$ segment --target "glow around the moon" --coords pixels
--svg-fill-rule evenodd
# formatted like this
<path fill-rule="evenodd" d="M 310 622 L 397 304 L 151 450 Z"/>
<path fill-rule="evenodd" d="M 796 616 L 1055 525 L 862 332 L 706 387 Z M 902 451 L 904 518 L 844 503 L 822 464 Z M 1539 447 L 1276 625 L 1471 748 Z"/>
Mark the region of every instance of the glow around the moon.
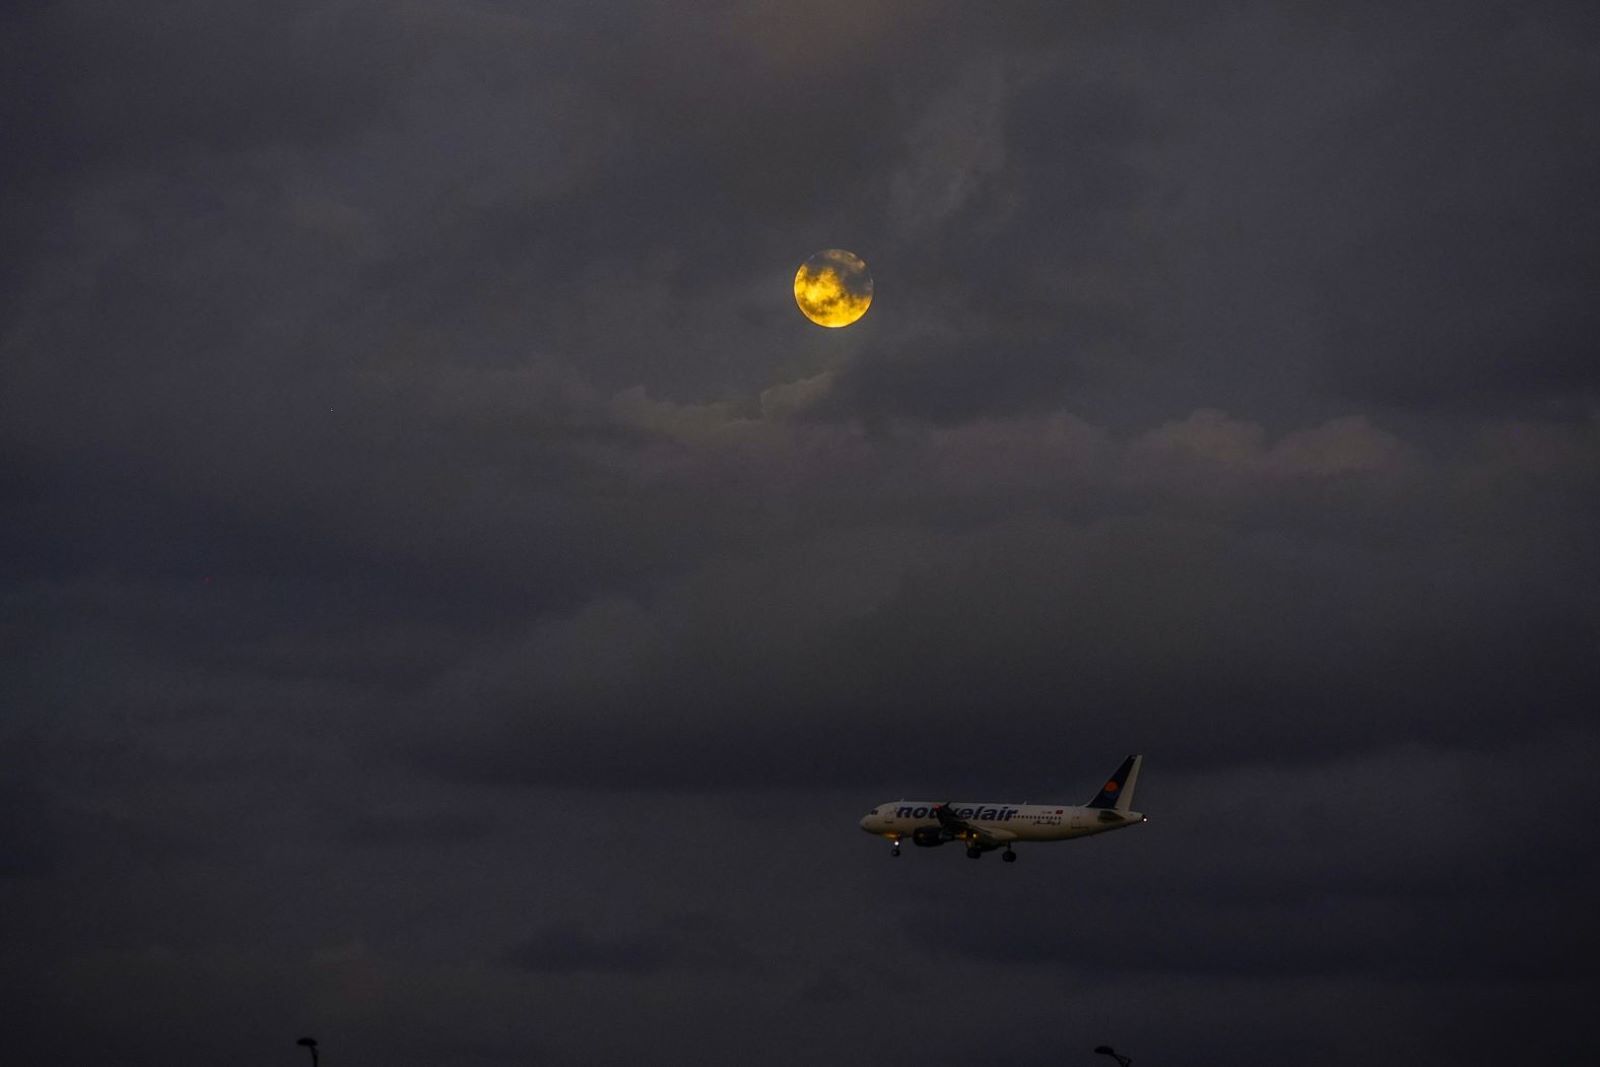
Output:
<path fill-rule="evenodd" d="M 795 300 L 803 314 L 813 322 L 826 327 L 835 328 L 847 326 L 861 318 L 867 311 L 872 299 L 873 281 L 863 260 L 851 252 L 840 249 L 828 249 L 814 254 L 801 264 L 794 281 Z"/>

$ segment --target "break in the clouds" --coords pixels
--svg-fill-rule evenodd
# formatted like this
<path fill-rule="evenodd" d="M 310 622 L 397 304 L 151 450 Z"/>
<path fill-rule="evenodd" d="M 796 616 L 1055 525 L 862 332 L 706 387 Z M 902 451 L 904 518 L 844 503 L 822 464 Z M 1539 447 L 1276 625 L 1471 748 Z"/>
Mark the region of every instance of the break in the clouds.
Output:
<path fill-rule="evenodd" d="M 644 4 L 300 3 L 255 10 L 232 4 L 13 4 L 0 18 L 0 264 L 0 991 L 21 1009 L 11 1051 L 54 1062 L 279 1061 L 312 1032 L 329 1062 L 1085 1063 L 1106 1042 L 1144 1062 L 1267 1058 L 1290 1063 L 1589 1061 L 1594 711 L 1600 704 L 1600 428 L 1593 366 L 1595 17 L 1585 5 L 1403 4 L 1369 12 L 1177 5 Z M 1145 751 L 1144 827 L 995 864 L 919 848 L 894 861 L 855 821 L 883 799 L 963 793 L 1079 803 L 1128 751 Z M 794 313 L 790 282 L 805 255 L 837 246 L 872 264 L 874 310 L 848 331 L 813 330 Z"/>

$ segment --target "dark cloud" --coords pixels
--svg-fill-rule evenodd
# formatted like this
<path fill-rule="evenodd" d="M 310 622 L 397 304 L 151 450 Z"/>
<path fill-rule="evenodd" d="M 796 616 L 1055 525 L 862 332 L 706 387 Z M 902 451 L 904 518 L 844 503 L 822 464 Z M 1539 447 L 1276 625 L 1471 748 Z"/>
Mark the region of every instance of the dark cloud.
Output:
<path fill-rule="evenodd" d="M 1546 727 L 1580 721 L 1597 686 L 1593 603 L 1568 584 L 1588 573 L 1583 544 L 1528 527 L 1520 559 L 1501 558 L 1507 523 L 1540 505 L 1437 498 L 1417 487 L 1445 480 L 1395 438 L 1359 421 L 1340 421 L 1270 442 L 1255 427 L 1209 413 L 1123 444 L 1081 425 L 1036 423 L 902 441 L 925 464 L 916 485 L 934 515 L 971 514 L 973 490 L 986 507 L 1005 507 L 1007 461 L 1050 462 L 1055 451 L 1096 450 L 1094 475 L 1064 471 L 1031 488 L 1034 508 L 1059 499 L 1063 515 L 990 517 L 940 530 L 871 528 L 851 536 L 766 536 L 761 554 L 730 554 L 643 595 L 597 600 L 573 616 L 553 618 L 447 681 L 426 702 L 425 723 L 468 708 L 475 729 L 417 742 L 423 761 L 462 775 L 539 782 L 692 784 L 874 780 L 883 745 L 908 753 L 911 764 L 960 776 L 962 764 L 1003 762 L 1031 781 L 1048 774 L 1051 753 L 1011 753 L 1009 732 L 1046 733 L 1067 718 L 1086 745 L 1157 735 L 1184 760 L 1219 761 L 1356 750 L 1380 740 L 1423 739 L 1493 745 L 1512 695 L 1536 679 L 1545 697 L 1518 719 Z M 873 478 L 864 497 L 904 514 L 898 464 L 844 479 Z M 1083 497 L 1143 513 L 1084 521 L 1072 515 Z M 1580 466 L 1554 495 L 1556 500 L 1591 478 Z M 820 750 L 802 766 L 786 756 L 798 744 Z M 1487 464 L 1453 474 L 1462 481 L 1489 477 Z M 967 465 L 942 470 L 926 461 L 942 454 Z M 844 499 L 831 521 L 847 523 L 854 500 Z M 828 746 L 843 734 L 868 743 Z M 957 749 L 947 739 L 976 731 Z"/>
<path fill-rule="evenodd" d="M 1566 832 L 1564 817 L 1530 829 L 1513 802 L 1492 816 L 1483 809 L 1487 797 L 1534 782 L 1560 806 L 1589 804 L 1593 790 L 1579 760 L 1563 754 L 1571 748 L 1519 745 L 1496 757 L 1409 747 L 1288 773 L 1253 765 L 1202 779 L 1164 781 L 1161 792 L 1174 810 L 1138 831 L 1183 835 L 1183 880 L 1195 894 L 1178 912 L 1161 907 L 1171 892 L 1161 873 L 1173 855 L 1169 850 L 1123 862 L 1118 879 L 1081 890 L 1102 921 L 1087 925 L 1064 913 L 1039 913 L 1028 938 L 997 939 L 975 930 L 938 931 L 925 914 L 906 917 L 907 931 L 940 951 L 1039 967 L 1062 966 L 1104 972 L 1235 974 L 1286 978 L 1364 973 L 1400 983 L 1578 979 L 1592 947 L 1579 919 L 1592 863 L 1548 865 Z M 1531 902 L 1488 923 L 1471 918 L 1510 898 Z M 1248 825 L 1254 842 L 1243 850 L 1230 844 L 1231 826 Z M 1228 822 L 1204 826 L 1202 810 L 1226 815 Z M 1591 743 L 1586 731 L 1566 737 L 1581 750 Z M 1507 847 L 1486 851 L 1483 839 L 1504 837 Z M 1135 939 L 1126 933 L 1135 924 L 1148 931 Z"/>
<path fill-rule="evenodd" d="M 801 991 L 800 998 L 803 1003 L 815 1005 L 826 1005 L 846 1002 L 854 997 L 854 992 L 838 973 L 830 970 L 820 974 Z"/>
<path fill-rule="evenodd" d="M 754 962 L 746 951 L 739 948 L 726 924 L 705 913 L 691 912 L 665 915 L 659 926 L 645 930 L 590 930 L 568 922 L 556 922 L 545 926 L 512 946 L 503 956 L 504 963 L 519 970 L 541 974 L 570 975 L 589 973 L 647 977 L 667 972 L 702 972 L 749 968 Z"/>
<path fill-rule="evenodd" d="M 57 868 L 61 841 L 48 809 L 39 799 L 15 787 L 0 792 L 0 877 L 14 878 L 53 873 Z"/>
<path fill-rule="evenodd" d="M 309 1031 L 334 1055 L 394 1062 L 1056 1062 L 1109 1041 L 1145 1062 L 1268 1058 L 1290 1063 L 1588 1061 L 1593 726 L 1600 695 L 1599 445 L 1593 370 L 1595 20 L 1584 5 L 1392 5 L 1379 12 L 1197 11 L 1191 5 L 709 4 L 690 12 L 643 5 L 305 2 L 260 11 L 229 4 L 11 5 L 0 18 L 0 630 L 0 996 L 22 1007 L 10 1049 L 35 1060 L 140 1063 L 264 1058 Z M 1143 827 L 998 864 L 920 848 L 895 861 L 853 827 L 865 807 L 897 795 L 996 794 L 1081 801 L 1123 752 L 1147 751 Z M 876 278 L 873 311 L 849 330 L 814 330 L 795 313 L 788 285 L 804 256 L 834 246 L 862 254 Z"/>
<path fill-rule="evenodd" d="M 1600 230 L 1600 213 L 1588 192 L 1600 176 L 1600 157 L 1587 114 L 1568 105 L 1573 98 L 1591 98 L 1600 84 L 1589 57 L 1600 40 L 1600 20 L 1577 6 L 1554 5 L 1537 15 L 1502 12 L 1468 18 L 1445 27 L 1430 53 L 1405 57 L 1406 74 L 1394 77 L 1348 120 L 1346 150 L 1356 159 L 1339 199 L 1361 207 L 1346 213 L 1353 225 L 1324 268 L 1324 311 L 1335 346 L 1329 365 L 1332 382 L 1362 400 L 1421 406 L 1450 402 L 1500 410 L 1510 397 L 1523 404 L 1582 411 L 1596 396 L 1593 293 L 1600 284 L 1600 262 L 1588 237 Z"/>
<path fill-rule="evenodd" d="M 512 948 L 505 957 L 512 966 L 530 971 L 559 974 L 589 972 L 641 975 L 654 973 L 670 965 L 676 955 L 669 946 L 658 939 L 643 936 L 601 937 L 566 926 L 556 926 L 545 929 Z"/>
<path fill-rule="evenodd" d="M 424 809 L 419 811 L 378 811 L 362 816 L 349 828 L 349 840 L 358 845 L 404 846 L 422 843 L 441 845 L 479 839 L 489 835 L 495 828 L 483 816 L 471 813 L 451 812 Z"/>

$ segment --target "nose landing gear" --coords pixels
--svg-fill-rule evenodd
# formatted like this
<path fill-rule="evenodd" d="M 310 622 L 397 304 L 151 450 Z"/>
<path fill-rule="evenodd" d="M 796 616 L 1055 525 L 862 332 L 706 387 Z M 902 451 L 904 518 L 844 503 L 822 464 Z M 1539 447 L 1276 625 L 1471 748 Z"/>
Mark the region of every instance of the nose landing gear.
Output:
<path fill-rule="evenodd" d="M 975 845 L 967 847 L 966 852 L 967 856 L 972 859 L 979 859 L 982 854 L 982 849 Z"/>
<path fill-rule="evenodd" d="M 1008 863 L 1015 862 L 1018 856 L 1008 847 L 1002 855 L 1002 860 Z"/>
<path fill-rule="evenodd" d="M 899 839 L 892 839 L 891 857 L 898 858 L 901 854 L 901 845 Z"/>

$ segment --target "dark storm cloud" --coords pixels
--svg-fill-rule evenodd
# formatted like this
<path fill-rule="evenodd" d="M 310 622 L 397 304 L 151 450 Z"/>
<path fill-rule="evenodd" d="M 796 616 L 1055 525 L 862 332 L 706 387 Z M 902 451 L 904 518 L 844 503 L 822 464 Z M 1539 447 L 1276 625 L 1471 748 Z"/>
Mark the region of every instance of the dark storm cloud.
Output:
<path fill-rule="evenodd" d="M 816 979 L 805 987 L 801 994 L 801 1001 L 810 1004 L 831 1004 L 844 1002 L 853 998 L 856 994 L 837 972 L 830 970 L 818 975 Z"/>
<path fill-rule="evenodd" d="M 1099 909 L 1094 927 L 1045 921 L 1028 939 L 1001 939 L 971 928 L 931 934 L 929 915 L 907 925 L 933 948 L 1001 964 L 1082 968 L 1104 974 L 1126 969 L 1147 973 L 1241 974 L 1264 978 L 1361 976 L 1397 981 L 1567 981 L 1584 979 L 1595 945 L 1587 940 L 1574 941 L 1567 932 L 1583 925 L 1582 907 L 1568 900 L 1561 909 L 1520 910 L 1480 929 L 1476 920 L 1494 899 L 1398 901 L 1327 898 L 1274 907 L 1251 901 L 1217 909 L 1200 922 L 1187 913 L 1168 922 L 1147 900 L 1106 902 Z M 1125 929 L 1137 923 L 1143 935 L 1130 951 Z"/>
<path fill-rule="evenodd" d="M 654 973 L 671 963 L 676 954 L 660 940 L 641 936 L 602 938 L 565 925 L 546 929 L 513 948 L 505 957 L 512 966 L 530 971 L 564 973 L 590 972 L 636 974 Z"/>
<path fill-rule="evenodd" d="M 0 172 L 8 193 L 0 210 L 3 309 L 25 304 L 20 287 L 83 221 L 81 195 L 108 180 L 187 167 L 207 175 L 192 186 L 185 212 L 203 213 L 226 193 L 226 180 L 216 167 L 217 158 L 254 152 L 320 150 L 357 131 L 383 110 L 392 72 L 407 64 L 406 39 L 374 9 L 346 6 L 334 11 L 303 3 L 250 11 L 210 4 L 172 3 L 140 11 L 93 3 L 8 5 L 0 38 L 0 128 L 6 131 L 7 148 Z"/>
<path fill-rule="evenodd" d="M 62 836 L 50 817 L 49 807 L 27 791 L 13 787 L 0 791 L 0 868 L 0 877 L 18 877 L 48 874 L 56 871 Z"/>
<path fill-rule="evenodd" d="M 1244 1045 L 1287 1063 L 1345 1064 L 1381 1046 L 1418 1063 L 1588 1060 L 1586 939 L 1600 630 L 1594 538 L 1600 457 L 1584 338 L 1592 331 L 1594 19 L 1577 4 L 1317 13 L 1134 5 L 718 5 L 304 4 L 259 11 L 228 4 L 11 6 L 0 39 L 5 299 L 0 318 L 0 838 L 0 993 L 28 1009 L 13 1046 L 36 1059 L 168 1063 L 176 1032 L 194 1057 L 244 1063 L 311 1031 L 341 1055 L 393 1062 L 1051 1062 L 1106 1041 L 1161 1060 L 1225 1060 Z M 1146 827 L 997 864 L 924 849 L 892 862 L 853 827 L 864 807 L 897 794 L 976 790 L 1081 800 L 1122 752 L 1147 750 Z M 801 258 L 828 246 L 861 253 L 877 279 L 873 311 L 848 331 L 811 329 L 788 289 Z M 922 1026 L 957 989 L 967 1018 L 1015 1020 L 1005 1028 Z"/>
<path fill-rule="evenodd" d="M 401 845 L 423 843 L 445 844 L 472 840 L 489 835 L 495 827 L 482 816 L 470 813 L 423 810 L 418 812 L 388 811 L 370 813 L 359 818 L 348 830 L 349 839 L 357 845 Z"/>
<path fill-rule="evenodd" d="M 175 153 L 237 150 L 274 144 L 317 145 L 370 120 L 383 103 L 390 73 L 408 57 L 394 22 L 352 5 L 336 11 L 301 2 L 261 11 L 182 1 L 139 12 L 109 4 L 71 3 L 11 7 L 6 18 L 6 121 L 27 151 L 7 154 L 10 169 L 42 177 L 114 165 L 131 166 L 169 161 Z"/>
<path fill-rule="evenodd" d="M 919 321 L 941 320 L 943 338 L 899 338 L 847 372 L 845 396 L 866 409 L 957 418 L 1065 400 L 1079 410 L 1107 404 L 1126 411 L 1205 397 L 1215 406 L 1306 403 L 1282 385 L 1304 377 L 1358 402 L 1422 408 L 1467 402 L 1481 411 L 1506 394 L 1581 416 L 1593 392 L 1583 340 L 1594 279 L 1593 143 L 1587 112 L 1563 101 L 1591 96 L 1594 20 L 1577 5 L 1526 16 L 1454 12 L 1437 38 L 1438 10 L 1403 6 L 1385 13 L 1390 37 L 1358 36 L 1334 20 L 1212 21 L 1187 39 L 1160 42 L 1161 69 L 1135 80 L 1086 51 L 1058 47 L 1053 65 L 1009 71 L 992 88 L 980 78 L 927 107 L 951 129 L 989 97 L 1003 116 L 938 167 L 959 220 L 919 243 L 915 265 L 960 263 L 961 287 L 939 293 L 937 280 L 919 281 Z M 909 174 L 928 149 L 914 145 L 900 165 Z M 1193 60 L 1196 47 L 1228 55 L 1222 64 Z"/>
<path fill-rule="evenodd" d="M 1447 21 L 1426 53 L 1406 55 L 1404 76 L 1397 75 L 1346 121 L 1344 183 L 1329 192 L 1347 206 L 1352 229 L 1332 243 L 1323 275 L 1323 309 L 1335 347 L 1329 364 L 1332 382 L 1358 398 L 1421 406 L 1462 401 L 1480 409 L 1504 404 L 1507 397 L 1556 406 L 1593 403 L 1599 383 L 1594 338 L 1599 325 L 1592 296 L 1600 287 L 1600 211 L 1591 192 L 1600 178 L 1600 145 L 1589 108 L 1572 106 L 1575 99 L 1593 99 L 1600 83 L 1592 58 L 1600 42 L 1600 18 L 1580 5 L 1553 5 L 1534 11 L 1499 10 Z"/>
<path fill-rule="evenodd" d="M 738 950 L 730 946 L 727 931 L 716 921 L 702 914 L 673 915 L 660 929 L 628 932 L 586 930 L 567 923 L 556 923 L 540 929 L 508 950 L 503 958 L 508 965 L 524 971 L 552 974 L 607 973 L 627 975 L 651 975 L 666 971 L 718 969 L 749 964 Z"/>
<path fill-rule="evenodd" d="M 905 438 L 905 466 L 892 461 L 893 441 L 877 442 L 878 467 L 840 470 L 810 488 L 832 526 L 866 520 L 860 533 L 764 542 L 760 555 L 734 554 L 642 596 L 604 599 L 567 618 L 549 618 L 519 641 L 447 681 L 426 703 L 429 719 L 470 715 L 476 730 L 427 740 L 420 749 L 458 772 L 532 781 L 694 784 L 874 777 L 881 745 L 916 753 L 912 763 L 959 775 L 961 762 L 1002 760 L 1032 775 L 1047 774 L 1049 753 L 1007 753 L 1007 731 L 1044 731 L 1067 716 L 1086 737 L 1159 736 L 1196 759 L 1223 760 L 1345 749 L 1385 737 L 1463 738 L 1493 744 L 1503 703 L 1528 683 L 1548 694 L 1524 716 L 1548 727 L 1580 718 L 1595 690 L 1593 570 L 1564 521 L 1524 527 L 1520 520 L 1593 483 L 1594 460 L 1579 460 L 1542 493 L 1523 486 L 1505 503 L 1420 488 L 1452 479 L 1486 484 L 1496 467 L 1482 462 L 1445 475 L 1367 423 L 1347 420 L 1269 442 L 1256 427 L 1210 413 L 1121 444 L 1081 425 L 1040 423 Z M 1061 517 L 993 514 L 1018 488 L 1019 464 L 1056 465 L 1056 474 L 1032 485 L 1031 508 L 1057 504 Z M 930 516 L 920 531 L 879 525 L 922 504 Z M 1084 523 L 1074 513 L 1099 506 L 1143 512 Z M 801 768 L 785 756 L 802 743 L 821 753 Z M 849 735 L 867 743 L 831 746 L 827 738 Z M 977 730 L 958 752 L 946 739 Z M 1502 559 L 1508 536 L 1523 548 Z M 804 484 L 788 472 L 773 485 Z"/>
<path fill-rule="evenodd" d="M 1125 283 L 1140 249 L 1128 226 L 1149 191 L 1132 160 L 1149 129 L 1149 114 L 1125 87 L 1041 62 L 1035 67 L 976 61 L 946 90 L 922 104 L 891 183 L 888 210 L 897 227 L 894 246 L 878 269 L 894 281 L 884 307 L 898 307 L 922 328 L 892 335 L 841 370 L 823 413 L 837 417 L 922 417 L 949 423 L 987 414 L 1049 409 L 1080 392 L 1112 357 L 1137 351 L 1143 338 L 1141 321 L 1127 313 Z"/>

